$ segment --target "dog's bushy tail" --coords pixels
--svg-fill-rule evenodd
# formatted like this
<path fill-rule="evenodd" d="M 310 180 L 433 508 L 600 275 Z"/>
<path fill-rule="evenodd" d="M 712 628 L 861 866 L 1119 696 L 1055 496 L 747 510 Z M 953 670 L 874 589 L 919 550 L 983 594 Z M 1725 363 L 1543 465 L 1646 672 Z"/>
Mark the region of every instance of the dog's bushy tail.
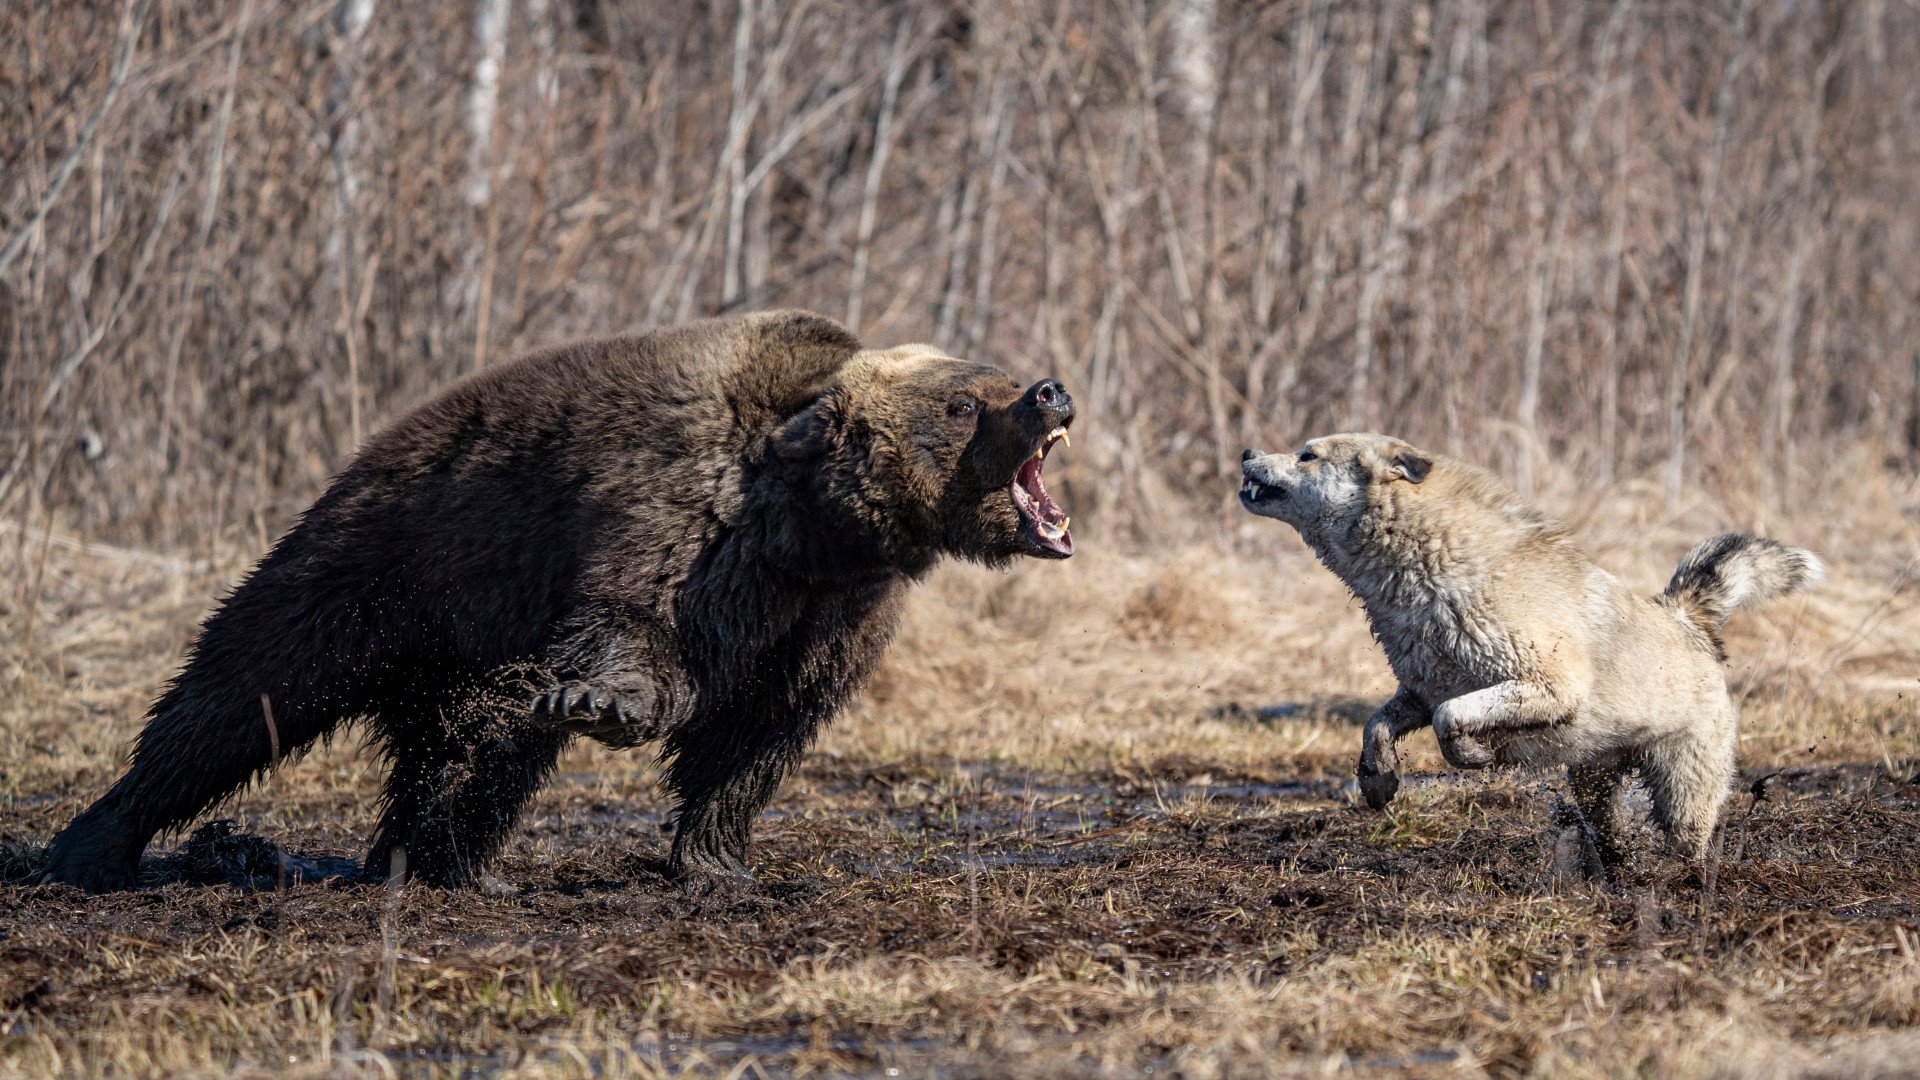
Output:
<path fill-rule="evenodd" d="M 1751 535 L 1731 533 L 1704 540 L 1684 557 L 1661 597 L 1694 620 L 1717 641 L 1719 628 L 1734 611 L 1742 607 L 1757 608 L 1772 600 L 1804 589 L 1826 578 L 1826 566 L 1812 552 Z"/>

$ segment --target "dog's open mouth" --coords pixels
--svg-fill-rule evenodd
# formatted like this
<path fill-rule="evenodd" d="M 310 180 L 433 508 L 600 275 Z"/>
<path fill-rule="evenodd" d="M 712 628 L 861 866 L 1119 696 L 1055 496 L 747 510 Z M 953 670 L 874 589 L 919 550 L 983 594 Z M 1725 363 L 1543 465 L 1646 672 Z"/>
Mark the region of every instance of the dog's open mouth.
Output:
<path fill-rule="evenodd" d="M 1278 501 L 1285 497 L 1285 489 L 1264 484 L 1247 476 L 1243 481 L 1240 496 L 1244 503 L 1252 505 L 1267 501 Z"/>
<path fill-rule="evenodd" d="M 1060 426 L 1049 432 L 1039 449 L 1019 467 L 1010 485 L 1013 504 L 1021 519 L 1024 535 L 1040 556 L 1059 558 L 1070 557 L 1074 552 L 1074 541 L 1068 528 L 1070 520 L 1048 494 L 1042 476 L 1044 461 L 1055 441 L 1070 444 L 1065 426 Z"/>

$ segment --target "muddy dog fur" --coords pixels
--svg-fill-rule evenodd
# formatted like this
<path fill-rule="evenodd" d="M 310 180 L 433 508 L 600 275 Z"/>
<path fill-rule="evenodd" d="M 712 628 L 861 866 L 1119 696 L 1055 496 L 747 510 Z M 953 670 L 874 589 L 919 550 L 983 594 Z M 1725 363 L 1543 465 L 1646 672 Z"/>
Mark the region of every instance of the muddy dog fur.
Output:
<path fill-rule="evenodd" d="M 98 892 L 133 887 L 144 847 L 356 718 L 367 721 L 390 769 L 365 872 L 385 877 L 402 847 L 408 874 L 445 886 L 471 882 L 500 847 L 567 740 L 582 734 L 619 747 L 660 741 L 667 785 L 680 802 L 669 870 L 705 882 L 752 880 L 745 862 L 751 825 L 802 748 L 866 680 L 893 634 L 904 590 L 945 555 L 998 564 L 1022 555 L 1063 558 L 1074 550 L 1064 515 L 1046 494 L 1039 467 L 1074 415 L 1070 396 L 1052 379 L 1023 389 L 998 369 L 914 346 L 871 352 L 838 323 L 808 313 L 772 311 L 538 352 L 462 382 L 380 432 L 204 623 L 182 670 L 151 709 L 124 776 L 52 841 L 46 878 Z"/>
<path fill-rule="evenodd" d="M 1345 433 L 1312 440 L 1294 454 L 1244 454 L 1241 501 L 1250 512 L 1292 523 L 1323 563 L 1360 599 L 1400 685 L 1398 691 L 1368 722 L 1357 776 L 1368 804 L 1382 809 L 1398 790 L 1396 740 L 1430 724 L 1448 761 L 1456 767 L 1566 764 L 1580 810 L 1593 828 L 1593 853 L 1601 867 L 1619 864 L 1623 784 L 1637 770 L 1647 784 L 1656 821 L 1686 856 L 1703 858 L 1734 775 L 1737 712 L 1722 670 L 1721 626 L 1733 611 L 1795 592 L 1821 579 L 1825 568 L 1810 552 L 1735 533 L 1705 540 L 1684 558 L 1663 594 L 1638 597 L 1582 553 L 1567 531 L 1486 470 L 1373 433 Z"/>

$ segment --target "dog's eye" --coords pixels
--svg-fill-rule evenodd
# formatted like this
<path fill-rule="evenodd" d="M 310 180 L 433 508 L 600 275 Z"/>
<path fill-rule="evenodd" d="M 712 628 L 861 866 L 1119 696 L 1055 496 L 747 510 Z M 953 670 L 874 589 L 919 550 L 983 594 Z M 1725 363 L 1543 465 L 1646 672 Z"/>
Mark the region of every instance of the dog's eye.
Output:
<path fill-rule="evenodd" d="M 1296 460 L 1301 464 L 1312 462 L 1318 460 L 1317 455 L 1310 451 L 1301 451 Z"/>
<path fill-rule="evenodd" d="M 965 417 L 974 413 L 977 407 L 975 400 L 969 397 L 963 397 L 951 403 L 948 409 L 949 415 L 955 417 Z"/>

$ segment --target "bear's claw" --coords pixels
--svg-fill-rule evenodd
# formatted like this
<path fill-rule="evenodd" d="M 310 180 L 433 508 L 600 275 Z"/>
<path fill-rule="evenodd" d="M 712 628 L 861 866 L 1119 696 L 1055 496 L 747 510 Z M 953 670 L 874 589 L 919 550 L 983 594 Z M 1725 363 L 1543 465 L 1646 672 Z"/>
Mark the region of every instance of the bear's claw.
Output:
<path fill-rule="evenodd" d="M 535 697 L 532 709 L 534 718 L 573 733 L 587 736 L 615 748 L 630 747 L 648 739 L 654 734 L 645 724 L 650 718 L 639 700 L 630 696 L 600 689 L 589 684 L 576 682 L 563 685 Z"/>

